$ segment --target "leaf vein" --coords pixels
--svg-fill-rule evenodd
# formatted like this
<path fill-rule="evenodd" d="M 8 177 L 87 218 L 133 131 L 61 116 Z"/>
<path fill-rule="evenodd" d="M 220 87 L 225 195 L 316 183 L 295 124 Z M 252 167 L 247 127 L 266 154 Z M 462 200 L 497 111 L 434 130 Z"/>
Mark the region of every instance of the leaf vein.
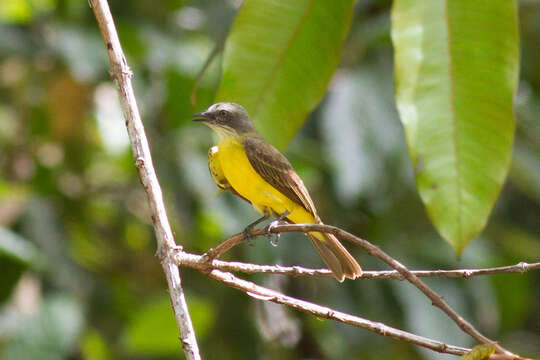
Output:
<path fill-rule="evenodd" d="M 313 6 L 315 0 L 311 0 L 306 8 L 305 12 L 300 19 L 293 32 L 291 37 L 289 38 L 283 51 L 280 55 L 261 91 L 255 102 L 255 108 L 252 116 L 256 117 L 260 106 L 263 102 L 263 98 L 269 90 L 272 84 L 276 77 L 276 74 L 283 63 L 286 57 L 286 55 L 290 49 L 293 41 L 296 37 L 305 21 Z"/>

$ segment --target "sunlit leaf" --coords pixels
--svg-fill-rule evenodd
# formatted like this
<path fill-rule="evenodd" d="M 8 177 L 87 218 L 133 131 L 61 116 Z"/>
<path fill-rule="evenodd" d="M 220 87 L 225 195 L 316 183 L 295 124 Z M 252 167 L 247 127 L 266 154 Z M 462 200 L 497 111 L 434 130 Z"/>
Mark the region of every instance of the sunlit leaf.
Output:
<path fill-rule="evenodd" d="M 307 117 L 323 96 L 332 74 L 339 63 L 342 43 L 350 26 L 354 1 L 350 0 L 322 1 L 308 0 L 285 1 L 271 0 L 246 0 L 241 7 L 225 44 L 222 80 L 216 100 L 237 102 L 244 106 L 255 121 L 257 127 L 266 138 L 280 149 L 285 148 Z"/>
<path fill-rule="evenodd" d="M 469 242 L 483 229 L 504 181 L 509 167 L 514 131 L 513 101 L 518 78 L 519 46 L 516 1 L 507 0 L 475 1 L 460 0 L 452 1 L 435 0 L 431 1 L 395 0 L 392 12 L 392 37 L 395 49 L 395 74 L 397 106 L 406 131 L 410 154 L 416 173 L 417 186 L 430 218 L 440 233 L 453 247 L 459 255 Z"/>
<path fill-rule="evenodd" d="M 464 355 L 460 357 L 460 360 L 482 360 L 486 358 L 490 355 L 494 353 L 495 349 L 494 345 L 488 344 L 482 344 L 474 347 L 471 351 Z"/>

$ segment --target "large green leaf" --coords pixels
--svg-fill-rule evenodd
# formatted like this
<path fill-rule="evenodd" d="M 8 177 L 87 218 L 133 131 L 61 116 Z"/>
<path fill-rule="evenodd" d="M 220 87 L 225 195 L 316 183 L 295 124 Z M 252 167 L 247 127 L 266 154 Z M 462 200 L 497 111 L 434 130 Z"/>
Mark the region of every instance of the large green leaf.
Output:
<path fill-rule="evenodd" d="M 519 54 L 519 43 L 516 0 L 432 0 L 428 1 L 408 0 L 394 0 L 392 12 L 392 37 L 395 49 L 395 75 L 397 106 L 405 128 L 410 153 L 416 172 L 417 187 L 431 219 L 440 233 L 452 246 L 459 255 L 466 246 L 484 227 L 508 171 L 514 132 L 513 100 L 517 86 Z"/>
<path fill-rule="evenodd" d="M 217 96 L 218 101 L 232 101 L 243 105 L 254 120 L 257 128 L 265 138 L 283 150 L 304 122 L 308 114 L 322 98 L 332 74 L 340 61 L 342 43 L 350 26 L 353 10 L 353 0 L 336 0 L 332 1 L 300 0 L 291 1 L 275 0 L 246 0 L 239 11 L 225 45 L 222 80 Z"/>

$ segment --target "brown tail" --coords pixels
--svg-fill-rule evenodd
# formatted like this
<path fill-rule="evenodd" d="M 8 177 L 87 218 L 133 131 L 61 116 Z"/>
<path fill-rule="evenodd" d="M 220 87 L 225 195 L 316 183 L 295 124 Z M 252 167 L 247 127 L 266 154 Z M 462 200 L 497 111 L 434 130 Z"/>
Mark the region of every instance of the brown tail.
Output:
<path fill-rule="evenodd" d="M 361 276 L 362 270 L 360 266 L 352 256 L 333 234 L 314 233 L 308 233 L 309 237 L 325 263 L 332 272 L 334 277 L 340 282 L 343 282 L 345 278 L 354 279 Z M 322 237 L 325 239 L 318 239 Z"/>

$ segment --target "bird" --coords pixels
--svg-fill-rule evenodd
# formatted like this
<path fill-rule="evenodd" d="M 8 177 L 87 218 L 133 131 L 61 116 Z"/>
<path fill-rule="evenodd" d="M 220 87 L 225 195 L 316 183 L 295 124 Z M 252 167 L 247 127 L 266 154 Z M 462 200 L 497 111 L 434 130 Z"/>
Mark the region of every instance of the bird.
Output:
<path fill-rule="evenodd" d="M 205 124 L 218 135 L 218 143 L 210 148 L 208 154 L 208 163 L 211 176 L 217 186 L 249 202 L 262 217 L 246 227 L 244 234 L 248 234 L 252 227 L 271 216 L 289 223 L 323 224 L 306 187 L 285 156 L 258 133 L 246 110 L 241 105 L 230 102 L 220 102 L 212 105 L 204 111 L 193 115 L 193 120 Z M 345 278 L 353 280 L 361 276 L 362 270 L 359 264 L 333 234 L 317 232 L 308 232 L 307 235 L 336 280 L 343 282 Z"/>

